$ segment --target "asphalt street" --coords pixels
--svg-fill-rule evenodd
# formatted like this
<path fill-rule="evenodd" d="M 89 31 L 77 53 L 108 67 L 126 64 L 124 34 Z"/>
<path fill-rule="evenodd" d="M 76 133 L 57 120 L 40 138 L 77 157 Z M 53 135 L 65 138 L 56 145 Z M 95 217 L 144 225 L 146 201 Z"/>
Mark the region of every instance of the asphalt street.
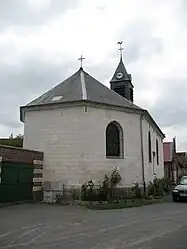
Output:
<path fill-rule="evenodd" d="M 0 249 L 20 249 L 25 248 L 29 249 L 33 248 L 40 249 L 104 249 L 170 249 L 187 249 L 187 203 L 176 203 L 168 202 L 161 204 L 153 205 L 136 208 L 104 211 L 88 210 L 82 208 L 70 206 L 64 206 L 40 204 L 27 204 L 16 206 L 0 208 Z"/>

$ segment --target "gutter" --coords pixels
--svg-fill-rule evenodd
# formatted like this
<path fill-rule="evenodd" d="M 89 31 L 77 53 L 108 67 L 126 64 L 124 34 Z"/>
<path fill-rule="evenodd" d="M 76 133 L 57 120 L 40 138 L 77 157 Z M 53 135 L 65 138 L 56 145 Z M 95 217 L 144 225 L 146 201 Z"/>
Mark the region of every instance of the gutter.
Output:
<path fill-rule="evenodd" d="M 141 151 L 142 167 L 142 174 L 143 188 L 144 196 L 146 196 L 146 189 L 145 174 L 145 170 L 144 159 L 144 155 L 143 140 L 143 133 L 142 124 L 142 120 L 144 116 L 144 115 L 143 113 L 140 117 L 140 130 L 141 146 Z"/>

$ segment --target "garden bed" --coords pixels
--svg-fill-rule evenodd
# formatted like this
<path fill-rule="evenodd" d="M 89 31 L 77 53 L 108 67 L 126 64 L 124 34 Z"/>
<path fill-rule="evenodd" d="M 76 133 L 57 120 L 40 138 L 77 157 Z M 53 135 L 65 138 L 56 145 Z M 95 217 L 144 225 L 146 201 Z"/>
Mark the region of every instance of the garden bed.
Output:
<path fill-rule="evenodd" d="M 87 203 L 81 203 L 82 206 L 83 204 L 86 208 L 96 210 L 103 210 L 118 209 L 129 208 L 136 207 L 140 207 L 144 205 L 149 205 L 161 203 L 163 202 L 163 199 L 141 199 L 139 200 L 132 200 L 127 202 L 111 203 L 92 203 L 85 202 Z"/>

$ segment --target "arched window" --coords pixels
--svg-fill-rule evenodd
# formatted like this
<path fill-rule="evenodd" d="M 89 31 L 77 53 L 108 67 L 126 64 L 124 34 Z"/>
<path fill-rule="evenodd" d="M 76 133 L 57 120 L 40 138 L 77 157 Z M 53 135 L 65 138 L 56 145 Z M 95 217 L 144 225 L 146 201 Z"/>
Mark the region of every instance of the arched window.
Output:
<path fill-rule="evenodd" d="M 151 135 L 149 130 L 148 135 L 148 151 L 149 161 L 151 164 L 152 160 L 152 155 L 151 142 Z"/>
<path fill-rule="evenodd" d="M 157 165 L 159 165 L 159 151 L 158 144 L 158 140 L 156 138 L 156 155 L 157 161 Z"/>
<path fill-rule="evenodd" d="M 108 125 L 106 129 L 106 157 L 113 157 L 122 158 L 123 156 L 123 131 L 119 123 L 118 123 L 114 121 L 109 124 Z"/>

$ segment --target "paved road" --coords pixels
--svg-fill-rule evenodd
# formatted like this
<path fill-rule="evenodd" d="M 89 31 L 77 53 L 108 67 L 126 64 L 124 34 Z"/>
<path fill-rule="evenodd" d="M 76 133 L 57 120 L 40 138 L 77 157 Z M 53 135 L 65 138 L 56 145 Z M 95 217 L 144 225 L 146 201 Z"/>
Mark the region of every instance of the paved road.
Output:
<path fill-rule="evenodd" d="M 0 248 L 5 249 L 56 249 L 138 249 L 187 249 L 187 203 L 165 203 L 155 205 L 129 209 L 104 211 L 99 211 L 87 210 L 80 208 L 66 206 L 26 204 L 12 207 L 0 208 Z"/>

